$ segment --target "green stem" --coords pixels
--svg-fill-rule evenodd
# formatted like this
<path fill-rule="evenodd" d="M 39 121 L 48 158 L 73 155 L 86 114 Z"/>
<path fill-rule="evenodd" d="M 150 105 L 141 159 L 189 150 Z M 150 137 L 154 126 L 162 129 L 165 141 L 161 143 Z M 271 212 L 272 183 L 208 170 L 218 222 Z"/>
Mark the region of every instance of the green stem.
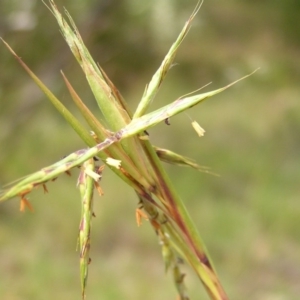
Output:
<path fill-rule="evenodd" d="M 152 161 L 152 166 L 155 172 L 157 178 L 158 186 L 160 189 L 164 203 L 166 202 L 170 214 L 181 231 L 186 241 L 191 248 L 198 259 L 199 263 L 205 267 L 200 269 L 196 268 L 198 275 L 202 274 L 201 278 L 207 290 L 214 291 L 214 295 L 222 295 L 222 298 L 212 298 L 215 299 L 227 299 L 225 292 L 217 278 L 217 276 L 211 260 L 205 247 L 201 239 L 197 229 L 184 205 L 182 201 L 176 192 L 157 155 L 151 144 L 145 140 L 145 150 L 150 161 Z M 212 286 L 212 279 L 214 279 L 214 286 Z M 203 278 L 209 278 L 206 282 Z M 203 272 L 206 273 L 203 277 Z"/>

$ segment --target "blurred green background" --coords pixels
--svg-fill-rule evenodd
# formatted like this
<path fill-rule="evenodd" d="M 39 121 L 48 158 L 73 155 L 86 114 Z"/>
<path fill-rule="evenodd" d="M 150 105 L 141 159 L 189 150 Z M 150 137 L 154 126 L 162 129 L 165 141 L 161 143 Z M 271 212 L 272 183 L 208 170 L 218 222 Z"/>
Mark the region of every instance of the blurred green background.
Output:
<path fill-rule="evenodd" d="M 206 91 L 223 86 L 261 67 L 257 73 L 221 94 L 185 113 L 171 119 L 171 126 L 161 124 L 149 131 L 152 143 L 194 158 L 201 164 L 211 167 L 220 177 L 199 173 L 191 169 L 165 166 L 197 225 L 213 259 L 225 288 L 231 299 L 283 300 L 300 298 L 300 206 L 299 197 L 300 161 L 299 157 L 300 139 L 299 83 L 300 75 L 300 2 L 296 0 L 232 1 L 206 0 L 196 19 L 159 94 L 151 106 L 151 110 L 171 102 L 177 98 L 212 81 Z M 40 188 L 29 195 L 36 212 L 19 213 L 19 199 L 14 199 L 0 205 L 0 298 L 8 300 L 29 299 L 80 299 L 78 255 L 76 244 L 80 212 L 79 196 L 76 187 L 77 171 L 73 170 L 72 177 L 62 176 L 54 183 L 48 184 L 49 194 L 44 195 Z M 172 0 L 139 1 L 135 0 L 56 0 L 57 5 L 69 10 L 95 60 L 99 62 L 134 110 L 145 87 L 196 4 L 196 1 Z M 95 218 L 93 223 L 90 273 L 87 294 L 89 299 L 175 299 L 176 295 L 170 274 L 165 275 L 157 239 L 147 222 L 137 229 L 135 218 L 136 196 L 114 174 L 105 169 L 102 186 L 106 195 L 95 198 Z M 0 45 L 0 186 L 46 166 L 84 145 L 21 68 L 4 46 Z M 101 118 L 91 93 L 81 71 L 60 34 L 55 20 L 41 1 L 27 0 L 1 0 L 0 5 L 0 34 L 73 113 L 78 114 L 60 76 L 61 68 L 90 108 Z M 186 282 L 192 299 L 208 299 L 196 276 L 186 266 Z M 197 120 L 206 131 L 205 136 L 199 139 L 191 126 L 191 120 Z"/>

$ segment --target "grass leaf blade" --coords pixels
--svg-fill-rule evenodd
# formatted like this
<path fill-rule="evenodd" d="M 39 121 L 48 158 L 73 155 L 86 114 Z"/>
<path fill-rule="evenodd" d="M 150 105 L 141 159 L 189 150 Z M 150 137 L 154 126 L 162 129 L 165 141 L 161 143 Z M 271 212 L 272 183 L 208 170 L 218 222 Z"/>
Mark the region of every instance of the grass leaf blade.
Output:
<path fill-rule="evenodd" d="M 134 114 L 133 119 L 140 117 L 143 115 L 151 103 L 158 91 L 160 86 L 162 83 L 168 72 L 171 67 L 179 47 L 186 36 L 191 26 L 193 20 L 200 8 L 203 2 L 199 2 L 196 7 L 192 14 L 188 20 L 185 24 L 182 30 L 176 40 L 172 45 L 161 64 L 159 68 L 153 76 L 151 80 L 148 85 L 147 85 L 143 96 Z"/>
<path fill-rule="evenodd" d="M 43 83 L 30 69 L 22 60 L 13 50 L 3 39 L 1 39 L 5 45 L 29 75 L 44 93 L 53 105 L 71 126 L 81 138 L 84 142 L 90 146 L 94 145 L 95 143 L 89 133 L 81 124 L 71 113 L 55 96 Z"/>

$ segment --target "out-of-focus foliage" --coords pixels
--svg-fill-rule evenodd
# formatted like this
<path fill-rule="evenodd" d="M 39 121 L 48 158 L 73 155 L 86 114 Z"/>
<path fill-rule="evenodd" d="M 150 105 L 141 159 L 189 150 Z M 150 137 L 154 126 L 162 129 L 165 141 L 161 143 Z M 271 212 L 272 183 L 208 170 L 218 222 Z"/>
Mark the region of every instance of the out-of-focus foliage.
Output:
<path fill-rule="evenodd" d="M 180 152 L 213 169 L 221 177 L 215 177 L 182 168 L 167 167 L 207 243 L 228 293 L 234 299 L 298 299 L 300 295 L 299 284 L 299 221 L 300 215 L 299 192 L 300 164 L 298 151 L 300 146 L 299 80 L 300 76 L 299 33 L 299 0 L 274 1 L 223 1 L 211 0 L 205 2 L 180 50 L 177 61 L 153 105 L 153 109 L 211 81 L 214 88 L 228 83 L 260 67 L 260 71 L 250 78 L 184 116 L 180 116 L 170 120 L 171 126 L 160 126 L 150 131 L 150 138 L 159 146 Z M 17 200 L 0 205 L 0 238 L 2 246 L 0 252 L 0 293 L 4 299 L 74 299 L 79 293 L 80 288 L 75 249 L 80 212 L 79 195 L 75 187 L 77 173 L 70 178 L 61 178 L 49 186 L 49 194 L 44 196 L 40 190 L 32 193 L 31 200 L 36 213 L 19 214 Z M 86 44 L 95 58 L 107 72 L 131 106 L 135 107 L 143 92 L 145 84 L 153 73 L 196 3 L 192 1 L 157 0 L 149 1 L 123 0 L 81 1 L 61 0 L 56 3 L 67 8 L 76 22 Z M 175 294 L 169 280 L 165 279 L 156 239 L 145 222 L 141 228 L 135 228 L 134 211 L 137 200 L 105 169 L 103 176 L 104 198 L 95 200 L 96 219 L 93 225 L 94 243 L 92 247 L 92 261 L 88 294 L 91 299 L 122 299 L 171 299 Z M 77 137 L 58 115 L 1 43 L 0 46 L 0 186 L 49 164 L 82 146 Z M 0 34 L 68 107 L 74 109 L 59 72 L 61 68 L 91 108 L 96 110 L 96 105 L 80 70 L 60 35 L 56 22 L 41 1 L 25 0 L 1 0 L 0 5 Z M 207 132 L 200 140 L 190 127 L 190 118 L 196 120 Z M 191 276 L 187 277 L 192 299 L 199 299 L 198 282 Z M 120 218 L 119 210 L 129 217 Z"/>

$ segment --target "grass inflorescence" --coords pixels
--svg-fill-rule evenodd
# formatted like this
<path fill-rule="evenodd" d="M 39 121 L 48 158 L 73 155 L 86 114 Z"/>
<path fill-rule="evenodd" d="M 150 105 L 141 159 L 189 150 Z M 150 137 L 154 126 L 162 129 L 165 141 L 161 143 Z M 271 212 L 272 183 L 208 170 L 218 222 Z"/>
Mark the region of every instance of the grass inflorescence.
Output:
<path fill-rule="evenodd" d="M 66 18 L 61 14 L 54 2 L 50 0 L 48 7 L 56 19 L 63 36 L 84 73 L 91 90 L 100 109 L 105 119 L 105 124 L 97 119 L 92 112 L 88 109 L 64 74 L 63 79 L 71 95 L 74 102 L 79 109 L 92 132 L 88 131 L 64 105 L 55 96 L 17 55 L 7 43 L 3 41 L 8 49 L 41 89 L 56 108 L 86 144 L 87 148 L 75 151 L 57 162 L 15 182 L 0 192 L 0 201 L 4 201 L 16 196 L 21 198 L 21 211 L 27 207 L 33 211 L 32 205 L 26 197 L 35 187 L 41 186 L 47 192 L 46 183 L 54 180 L 61 174 L 69 171 L 76 166 L 81 168 L 78 183 L 81 199 L 82 212 L 79 230 L 78 246 L 80 255 L 80 274 L 82 290 L 82 295 L 84 299 L 88 275 L 88 267 L 90 263 L 89 250 L 91 246 L 91 223 L 93 215 L 93 192 L 95 188 L 102 194 L 99 182 L 102 175 L 104 164 L 108 167 L 134 190 L 138 199 L 136 214 L 138 227 L 142 224 L 143 218 L 148 220 L 157 236 L 161 245 L 163 259 L 166 271 L 172 270 L 175 285 L 180 299 L 189 299 L 184 282 L 185 276 L 181 269 L 181 260 L 189 263 L 203 284 L 211 299 L 228 299 L 218 277 L 212 262 L 196 228 L 187 211 L 183 202 L 174 188 L 167 174 L 162 166 L 161 161 L 187 166 L 209 173 L 209 170 L 198 165 L 190 159 L 167 149 L 162 149 L 151 144 L 147 129 L 161 122 L 169 123 L 169 118 L 188 109 L 221 92 L 237 82 L 232 83 L 222 88 L 209 92 L 181 97 L 167 105 L 147 114 L 146 112 L 154 99 L 172 64 L 178 49 L 189 30 L 192 22 L 200 8 L 202 4 L 198 4 L 151 80 L 147 85 L 137 109 L 132 114 L 121 94 L 102 69 L 94 61 L 84 43 L 76 26 L 69 13 L 65 10 Z M 193 126 L 199 136 L 203 135 L 204 131 L 194 120 Z M 97 166 L 98 157 L 103 162 L 103 167 Z"/>

